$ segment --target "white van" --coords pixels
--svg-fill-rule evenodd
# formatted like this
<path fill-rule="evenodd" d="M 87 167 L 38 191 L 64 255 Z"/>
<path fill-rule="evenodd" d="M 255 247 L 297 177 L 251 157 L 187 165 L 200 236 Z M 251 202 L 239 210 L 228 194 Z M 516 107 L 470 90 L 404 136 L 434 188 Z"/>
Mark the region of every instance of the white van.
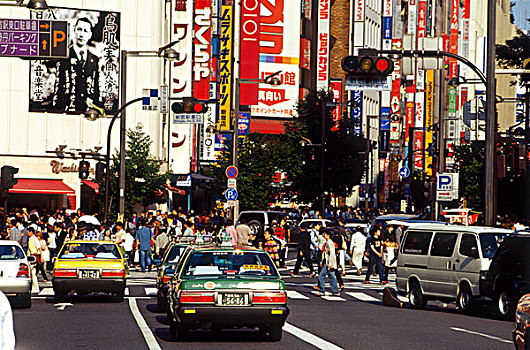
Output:
<path fill-rule="evenodd" d="M 489 227 L 463 226 L 445 224 L 425 224 L 412 226 L 405 232 L 399 252 L 397 268 L 397 286 L 399 294 L 408 294 L 411 307 L 419 309 L 425 307 L 428 300 L 433 299 L 445 301 L 452 301 L 456 300 L 458 308 L 468 312 L 475 297 L 480 296 L 479 287 L 479 282 L 486 274 L 493 256 L 504 236 L 514 231 Z"/>

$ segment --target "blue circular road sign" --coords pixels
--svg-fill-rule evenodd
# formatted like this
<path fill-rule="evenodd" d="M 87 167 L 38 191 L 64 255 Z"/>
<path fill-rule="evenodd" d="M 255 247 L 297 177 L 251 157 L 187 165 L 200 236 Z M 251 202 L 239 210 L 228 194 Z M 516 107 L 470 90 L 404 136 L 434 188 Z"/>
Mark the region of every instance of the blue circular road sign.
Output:
<path fill-rule="evenodd" d="M 410 171 L 408 167 L 403 167 L 399 170 L 399 174 L 402 178 L 406 178 L 410 176 Z"/>
<path fill-rule="evenodd" d="M 230 201 L 235 201 L 237 199 L 238 195 L 238 193 L 236 189 L 230 189 L 232 188 L 228 189 L 227 189 L 225 193 L 225 198 Z"/>

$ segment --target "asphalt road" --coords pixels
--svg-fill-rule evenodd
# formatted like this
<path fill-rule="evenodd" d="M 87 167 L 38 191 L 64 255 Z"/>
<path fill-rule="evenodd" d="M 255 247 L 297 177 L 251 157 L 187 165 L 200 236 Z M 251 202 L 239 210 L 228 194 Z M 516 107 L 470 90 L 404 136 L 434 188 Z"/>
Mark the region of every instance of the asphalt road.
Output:
<path fill-rule="evenodd" d="M 17 349 L 172 349 L 176 347 L 187 349 L 217 349 L 221 348 L 240 349 L 342 349 L 513 349 L 510 339 L 513 322 L 496 320 L 485 306 L 472 315 L 461 315 L 451 304 L 429 303 L 427 310 L 419 311 L 406 308 L 395 308 L 383 306 L 381 300 L 382 286 L 376 284 L 362 285 L 362 278 L 348 272 L 342 297 L 318 297 L 311 294 L 311 287 L 316 279 L 311 280 L 306 277 L 295 278 L 288 276 L 289 270 L 282 270 L 290 297 L 289 304 L 291 311 L 281 342 L 271 343 L 263 341 L 255 331 L 225 331 L 218 333 L 203 331 L 194 332 L 186 342 L 178 343 L 170 336 L 166 315 L 157 309 L 154 285 L 154 273 L 144 273 L 134 272 L 128 283 L 128 295 L 123 303 L 116 303 L 103 296 L 73 297 L 60 304 L 55 304 L 49 284 L 41 284 L 41 292 L 33 298 L 32 309 L 14 309 L 14 314 Z"/>

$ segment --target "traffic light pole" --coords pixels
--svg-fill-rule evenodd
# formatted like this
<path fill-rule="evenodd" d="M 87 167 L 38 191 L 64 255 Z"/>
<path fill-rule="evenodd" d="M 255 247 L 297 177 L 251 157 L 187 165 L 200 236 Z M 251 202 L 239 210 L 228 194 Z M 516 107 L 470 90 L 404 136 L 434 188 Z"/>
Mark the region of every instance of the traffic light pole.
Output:
<path fill-rule="evenodd" d="M 496 101 L 495 58 L 495 34 L 496 4 L 496 0 L 488 0 L 488 24 L 487 47 L 487 77 L 472 63 L 464 57 L 449 52 L 438 50 L 378 50 L 377 54 L 399 55 L 409 57 L 448 57 L 456 59 L 472 69 L 486 87 L 486 110 L 487 114 L 486 141 L 485 188 L 485 224 L 489 226 L 494 226 L 496 222 L 496 203 L 497 189 L 495 169 L 495 155 L 497 127 Z"/>

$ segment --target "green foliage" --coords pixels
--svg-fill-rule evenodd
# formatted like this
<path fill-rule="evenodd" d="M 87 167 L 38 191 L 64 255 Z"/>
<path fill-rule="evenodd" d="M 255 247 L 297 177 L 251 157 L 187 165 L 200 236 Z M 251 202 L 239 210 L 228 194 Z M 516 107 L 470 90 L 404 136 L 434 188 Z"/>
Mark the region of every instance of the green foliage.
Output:
<path fill-rule="evenodd" d="M 144 207 L 157 203 L 162 203 L 167 201 L 167 197 L 160 191 L 168 178 L 168 174 L 164 174 L 160 173 L 160 162 L 152 157 L 150 153 L 150 148 L 153 142 L 150 138 L 144 131 L 142 125 L 138 124 L 135 129 L 129 129 L 127 132 L 127 146 L 125 154 L 126 159 L 125 164 L 126 171 L 125 186 L 125 210 L 126 214 L 131 214 L 134 204 L 139 204 Z M 119 152 L 113 157 L 110 169 L 110 176 L 109 217 L 115 217 L 118 210 L 119 188 L 118 178 L 120 163 L 120 157 Z M 101 193 L 101 207 L 104 200 L 104 190 Z"/>
<path fill-rule="evenodd" d="M 503 68 L 522 68 L 523 62 L 525 59 L 530 58 L 530 36 L 525 34 L 520 30 L 515 37 L 509 40 L 504 44 L 496 46 L 496 54 L 499 65 Z M 530 76 L 529 72 L 524 74 L 520 74 L 520 78 L 519 82 L 521 86 L 525 86 L 530 85 Z"/>
<path fill-rule="evenodd" d="M 484 169 L 485 159 L 484 155 L 485 147 L 483 141 L 476 141 L 468 144 L 456 147 L 455 152 L 456 156 L 455 171 L 459 173 L 459 180 L 460 196 L 466 196 L 468 207 L 477 211 L 483 211 L 484 205 L 484 177 L 485 167 Z"/>

